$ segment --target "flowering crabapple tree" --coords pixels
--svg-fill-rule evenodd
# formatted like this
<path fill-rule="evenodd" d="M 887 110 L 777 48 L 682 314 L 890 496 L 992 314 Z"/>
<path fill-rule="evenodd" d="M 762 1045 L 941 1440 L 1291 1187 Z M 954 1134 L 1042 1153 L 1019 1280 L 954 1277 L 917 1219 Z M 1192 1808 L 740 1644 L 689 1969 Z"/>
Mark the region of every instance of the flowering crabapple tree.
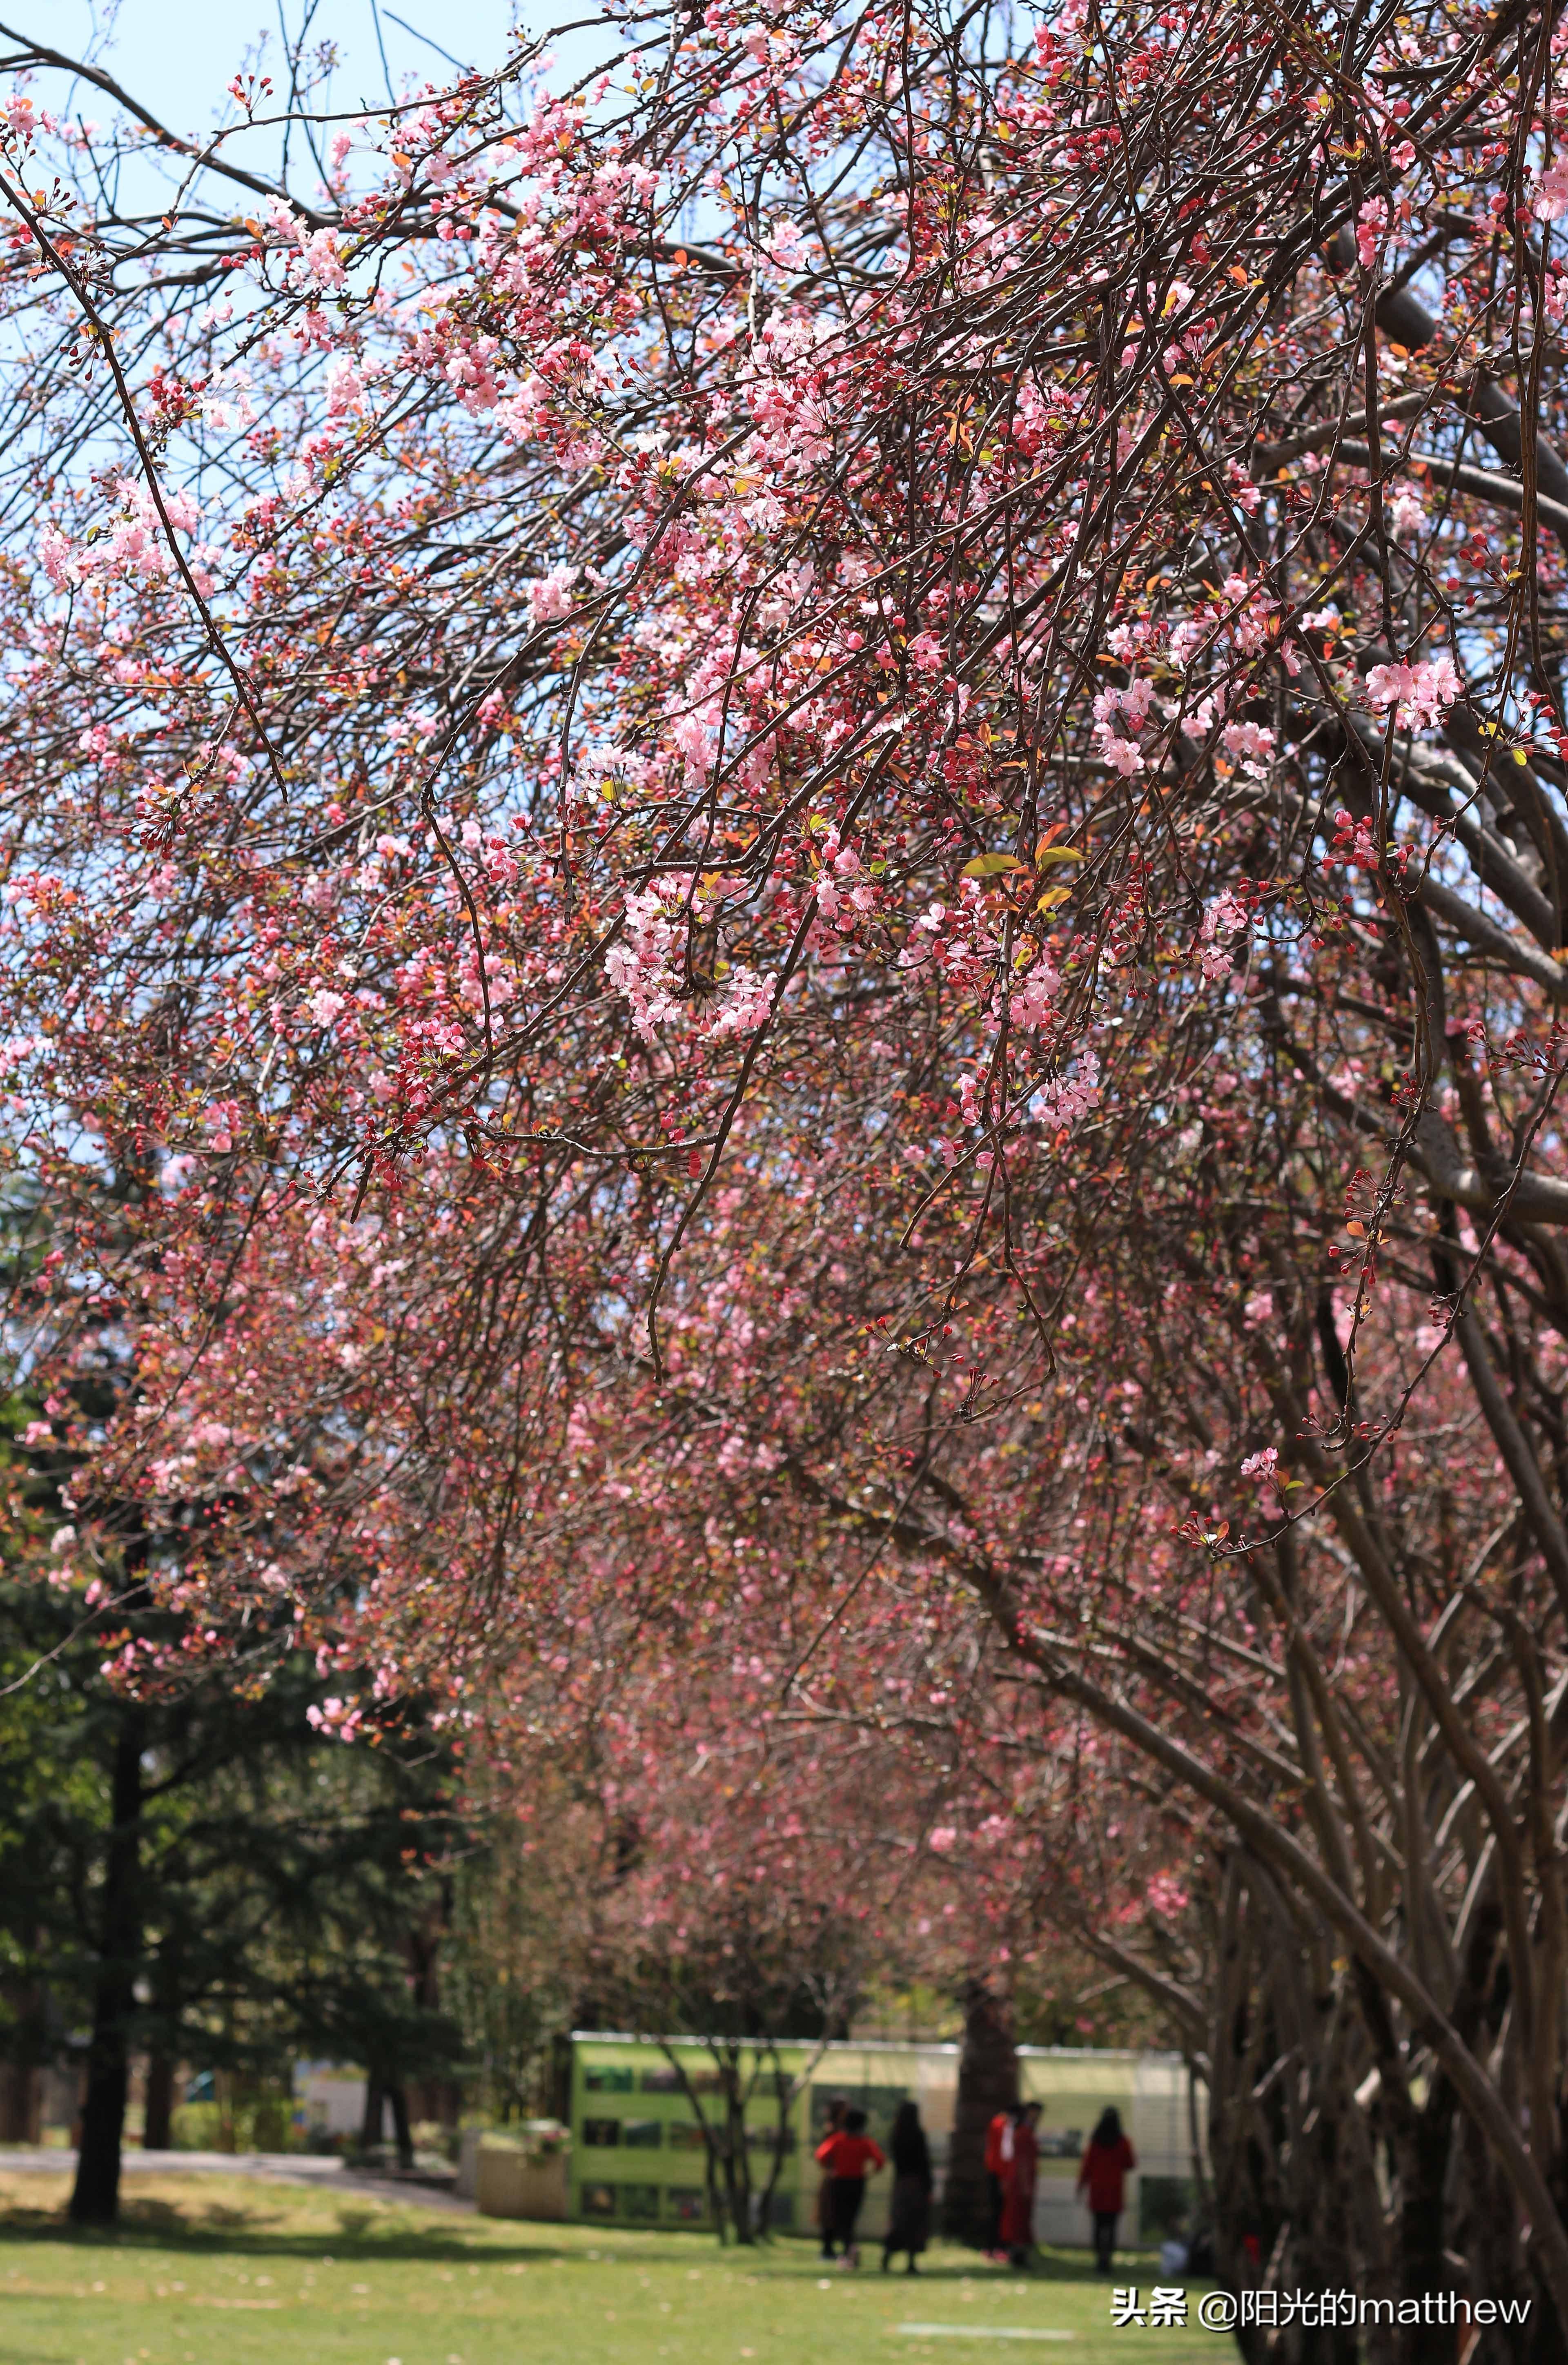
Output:
<path fill-rule="evenodd" d="M 576 1602 L 547 1674 L 526 1653 L 505 1654 L 465 1743 L 479 1763 L 499 1769 L 525 1859 L 552 1870 L 566 1850 L 582 1867 L 560 1937 L 596 2023 L 660 2037 L 701 2138 L 711 2212 L 722 2237 L 748 2241 L 766 2225 L 796 2105 L 831 2038 L 846 2034 L 869 2000 L 923 1981 L 959 1995 L 982 1978 L 1003 1990 L 1060 1951 L 1051 1900 L 1064 1872 L 1044 1834 L 1059 1821 L 1060 1767 L 1020 1788 L 1016 1738 L 995 1712 L 1005 1693 L 955 1651 L 938 1689 L 939 1652 L 917 1643 L 899 1681 L 893 1638 L 844 1620 L 823 1637 L 833 1590 L 803 1571 L 769 1636 L 729 1608 L 734 1594 L 755 1591 L 740 1538 L 733 1560 L 710 1550 L 700 1597 L 686 1586 L 677 1616 L 659 1539 L 632 1515 L 616 1545 L 641 1551 L 646 1590 L 582 1575 L 577 1552 L 553 1575 L 552 1596 Z M 701 2036 L 709 2067 L 698 2074 L 670 2032 Z M 673 1521 L 665 1537 L 675 1565 L 689 1562 L 689 1540 Z M 786 2037 L 807 2047 L 790 2068 L 779 2047 Z M 583 1832 L 599 1834 L 591 1865 L 583 1859 Z M 601 1524 L 588 1550 L 603 1552 L 611 1541 Z"/>
<path fill-rule="evenodd" d="M 1541 9 L 1267 12 L 1242 0 L 859 14 L 718 0 L 700 12 L 629 9 L 604 75 L 552 88 L 526 53 L 371 118 L 238 84 L 236 125 L 308 128 L 309 188 L 130 115 L 178 184 L 144 220 L 116 211 L 100 135 L 47 104 L 59 59 L 16 57 L 0 171 L 9 214 L 4 830 L 9 1156 L 44 1251 L 13 1306 L 14 1335 L 82 1465 L 62 1582 L 113 1582 L 103 1505 L 137 1500 L 157 1582 L 216 1653 L 241 1631 L 306 1639 L 343 1673 L 340 1728 L 438 1670 L 457 1701 L 513 1663 L 569 1675 L 603 1610 L 626 1650 L 734 1567 L 734 1619 L 773 1632 L 794 1595 L 889 1649 L 929 1601 L 944 1651 L 1002 1652 L 1042 1762 L 1093 1733 L 1184 1800 L 1252 1965 L 1284 1916 L 1315 2038 L 1296 2040 L 1273 1971 L 1234 1969 L 1291 2065 L 1303 2133 L 1356 2163 L 1350 2267 L 1364 2290 L 1409 2296 L 1466 2272 L 1472 2296 L 1530 2295 L 1529 2346 L 1561 2355 L 1568 2316 L 1561 1822 L 1568 1564 L 1562 1395 L 1564 717 L 1561 34 Z M 84 1417 L 88 1366 L 118 1408 Z"/>

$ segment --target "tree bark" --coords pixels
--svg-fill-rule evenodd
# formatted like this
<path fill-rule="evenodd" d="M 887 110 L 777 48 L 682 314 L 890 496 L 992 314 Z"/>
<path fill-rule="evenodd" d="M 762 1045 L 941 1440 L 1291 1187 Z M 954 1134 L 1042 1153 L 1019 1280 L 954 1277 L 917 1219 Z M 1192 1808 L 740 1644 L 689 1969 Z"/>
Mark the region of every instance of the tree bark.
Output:
<path fill-rule="evenodd" d="M 179 2032 L 179 1940 L 172 1932 L 160 1944 L 155 1978 L 155 1998 L 160 2018 L 155 2029 L 148 2066 L 142 2148 L 169 2149 L 172 2142 L 172 2122 Z"/>
<path fill-rule="evenodd" d="M 36 2144 L 41 2132 L 41 2082 L 36 2067 L 26 2061 L 0 2062 L 0 2144 Z"/>
<path fill-rule="evenodd" d="M 400 2081 L 392 2083 L 386 2090 L 392 2107 L 394 2127 L 399 2168 L 409 2172 L 415 2164 L 406 2087 Z"/>
<path fill-rule="evenodd" d="M 943 2223 L 947 2236 L 975 2247 L 983 2247 L 991 2231 L 991 2201 L 984 2163 L 987 2132 L 994 2116 L 1018 2101 L 1018 2069 L 1009 2007 L 982 1980 L 971 1979 L 963 1992 L 965 2019 L 953 2130 L 943 2202 Z"/>
<path fill-rule="evenodd" d="M 132 1704 L 124 1711 L 116 1743 L 112 1774 L 112 1818 L 103 1892 L 98 1966 L 77 2172 L 69 2211 L 73 2222 L 108 2225 L 117 2217 L 124 2121 L 128 2090 L 130 2022 L 136 2007 L 135 1982 L 141 1939 L 140 1855 L 145 1714 Z"/>
<path fill-rule="evenodd" d="M 385 2110 L 386 2090 L 381 2081 L 373 2074 L 367 2074 L 366 2092 L 361 2134 L 361 2147 L 368 2152 L 381 2143 Z"/>

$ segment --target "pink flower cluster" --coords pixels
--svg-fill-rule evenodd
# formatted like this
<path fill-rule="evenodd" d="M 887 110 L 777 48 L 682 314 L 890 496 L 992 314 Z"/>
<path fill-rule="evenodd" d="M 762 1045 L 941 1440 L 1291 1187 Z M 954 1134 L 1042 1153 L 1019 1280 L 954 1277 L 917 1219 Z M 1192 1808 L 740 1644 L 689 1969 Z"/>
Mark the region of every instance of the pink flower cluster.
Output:
<path fill-rule="evenodd" d="M 1246 930 L 1249 925 L 1248 911 L 1232 892 L 1226 890 L 1206 908 L 1199 934 L 1199 962 L 1204 976 L 1213 981 L 1228 974 L 1233 965 L 1233 956 L 1224 941 Z"/>
<path fill-rule="evenodd" d="M 1364 201 L 1358 213 L 1357 241 L 1358 257 L 1363 268 L 1370 271 L 1377 264 L 1389 219 L 1387 203 L 1383 199 L 1374 197 Z"/>
<path fill-rule="evenodd" d="M 1548 165 L 1531 201 L 1531 211 L 1537 219 L 1546 222 L 1554 222 L 1568 213 L 1568 156 L 1559 155 Z"/>
<path fill-rule="evenodd" d="M 39 541 L 39 560 L 56 589 L 67 589 L 97 577 L 161 580 L 174 574 L 174 558 L 149 487 L 123 478 L 116 488 L 125 506 L 104 539 L 76 546 L 57 527 L 44 527 Z M 200 517 L 196 499 L 187 492 L 165 492 L 162 506 L 171 525 L 185 533 L 194 532 Z M 204 592 L 211 586 L 200 564 L 193 571 Z M 212 554 L 198 550 L 198 559 L 208 560 Z"/>
<path fill-rule="evenodd" d="M 1069 1128 L 1099 1105 L 1101 1099 L 1099 1060 L 1092 1049 L 1080 1053 L 1075 1076 L 1056 1078 L 1041 1085 L 1030 1111 L 1044 1124 Z"/>
<path fill-rule="evenodd" d="M 1154 702 L 1154 684 L 1138 677 L 1126 689 L 1109 686 L 1096 696 L 1093 708 L 1095 742 L 1103 759 L 1123 777 L 1131 777 L 1144 771 L 1144 758 L 1137 744 L 1137 735 L 1143 731 Z M 1130 731 L 1132 736 L 1120 735 L 1123 729 Z"/>
<path fill-rule="evenodd" d="M 633 1027 L 644 1042 L 654 1040 L 658 1026 L 676 1013 L 675 981 L 671 973 L 676 931 L 666 900 L 678 891 L 673 881 L 660 880 L 643 892 L 629 893 L 625 902 L 626 933 L 605 955 L 605 971 L 612 988 L 630 1003 Z"/>
<path fill-rule="evenodd" d="M 1404 729 L 1428 729 L 1439 724 L 1463 688 L 1450 654 L 1442 649 L 1431 660 L 1375 666 L 1369 672 L 1366 684 L 1368 703 L 1375 713 L 1394 710 L 1397 723 Z"/>

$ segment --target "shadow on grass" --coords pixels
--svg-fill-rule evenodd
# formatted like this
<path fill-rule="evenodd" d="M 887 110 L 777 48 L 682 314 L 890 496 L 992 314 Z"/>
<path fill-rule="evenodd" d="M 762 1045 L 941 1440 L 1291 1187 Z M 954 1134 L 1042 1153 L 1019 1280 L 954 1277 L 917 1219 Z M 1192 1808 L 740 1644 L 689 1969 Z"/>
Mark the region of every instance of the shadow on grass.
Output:
<path fill-rule="evenodd" d="M 1024 2282 L 1101 2286 L 1104 2280 L 1097 2275 L 1087 2254 L 1036 2249 L 1026 2268 L 996 2263 L 979 2253 L 944 2247 L 936 2256 L 924 2255 L 915 2275 L 910 2276 L 900 2262 L 884 2277 L 880 2269 L 880 2244 L 867 2243 L 862 2249 L 862 2262 L 857 2279 L 913 2289 L 923 2283 L 968 2283 L 995 2289 Z M 837 2275 L 840 2269 L 808 2255 L 804 2244 L 749 2254 L 759 2260 L 782 2254 L 790 2266 L 809 2265 L 814 2273 Z M 1117 2257 L 1114 2274 L 1121 2280 L 1137 2280 L 1141 2271 L 1146 2281 L 1155 2262 L 1154 2254 L 1124 2252 Z"/>
<path fill-rule="evenodd" d="M 134 2194 L 123 2202 L 118 2223 L 106 2228 L 73 2225 L 62 2210 L 12 2202 L 0 2213 L 0 2241 L 55 2242 L 67 2248 L 176 2251 L 194 2256 L 240 2254 L 317 2262 L 326 2254 L 342 2262 L 384 2259 L 430 2263 L 539 2262 L 573 2255 L 547 2239 L 470 2240 L 463 2227 L 409 2222 L 393 2209 L 383 2212 L 346 2203 L 315 2216 L 307 2224 L 282 2222 L 262 2203 L 253 2208 L 216 2202 L 176 2204 Z"/>
<path fill-rule="evenodd" d="M 577 2263 L 645 2265 L 651 2256 L 741 2270 L 763 2278 L 815 2279 L 842 2271 L 818 2258 L 813 2244 L 793 2238 L 725 2249 L 700 2235 L 655 2235 L 640 2228 L 574 2227 L 574 2233 L 594 2236 L 598 2247 L 554 2240 L 543 2225 L 507 2238 L 493 2219 L 449 2224 L 410 2220 L 395 2203 L 378 2208 L 343 2201 L 325 2203 L 307 2223 L 290 2221 L 259 2194 L 254 2206 L 193 2198 L 180 2203 L 132 2193 L 123 2201 L 119 2222 L 109 2228 L 73 2225 L 63 2208 L 31 2205 L 11 2195 L 0 2198 L 0 2242 L 51 2243 L 67 2249 L 178 2252 L 194 2258 L 240 2255 L 307 2263 L 398 2261 L 435 2265 Z M 1027 2269 L 996 2265 L 973 2252 L 944 2247 L 926 2256 L 913 2278 L 899 2266 L 883 2278 L 878 2244 L 866 2245 L 858 2278 L 911 2291 L 922 2285 L 1089 2284 L 1096 2281 L 1088 2259 L 1073 2252 L 1037 2251 Z M 1117 2259 L 1117 2276 L 1135 2278 L 1150 2258 L 1128 2251 Z"/>

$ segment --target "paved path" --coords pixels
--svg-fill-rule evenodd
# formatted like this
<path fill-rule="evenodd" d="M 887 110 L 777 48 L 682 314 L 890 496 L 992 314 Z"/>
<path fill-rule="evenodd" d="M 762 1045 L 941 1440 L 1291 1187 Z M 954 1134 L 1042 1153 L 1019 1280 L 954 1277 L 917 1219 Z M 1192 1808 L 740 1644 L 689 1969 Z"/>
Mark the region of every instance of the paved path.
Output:
<path fill-rule="evenodd" d="M 227 2154 L 207 2151 L 150 2151 L 128 2146 L 121 2155 L 122 2174 L 227 2175 L 344 2191 L 367 2192 L 433 2208 L 472 2213 L 476 2203 L 459 2197 L 451 2187 L 416 2175 L 381 2174 L 350 2168 L 338 2157 L 300 2154 Z M 0 2173 L 73 2173 L 77 2164 L 76 2151 L 62 2147 L 0 2148 Z"/>

